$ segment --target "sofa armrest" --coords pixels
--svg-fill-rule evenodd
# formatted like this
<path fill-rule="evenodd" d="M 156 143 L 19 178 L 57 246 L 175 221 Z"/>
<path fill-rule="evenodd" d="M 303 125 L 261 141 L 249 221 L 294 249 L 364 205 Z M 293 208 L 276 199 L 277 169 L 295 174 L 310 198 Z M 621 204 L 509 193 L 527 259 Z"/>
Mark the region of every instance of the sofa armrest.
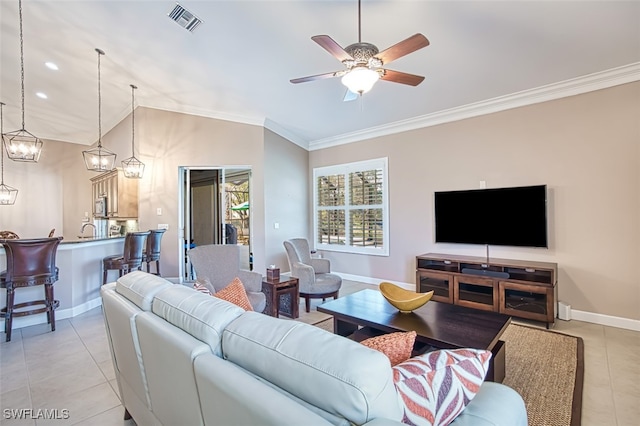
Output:
<path fill-rule="evenodd" d="M 252 292 L 262 292 L 262 275 L 256 272 L 243 270 L 238 271 L 238 276 L 244 285 L 245 289 Z"/>
<path fill-rule="evenodd" d="M 329 259 L 319 258 L 312 258 L 311 261 L 311 265 L 313 268 L 316 274 L 319 273 L 330 273 L 330 263 Z"/>
<path fill-rule="evenodd" d="M 526 408 L 523 399 L 516 391 L 505 385 L 497 383 L 484 381 L 479 391 L 464 410 L 451 424 L 451 426 L 527 426 L 528 422 Z"/>

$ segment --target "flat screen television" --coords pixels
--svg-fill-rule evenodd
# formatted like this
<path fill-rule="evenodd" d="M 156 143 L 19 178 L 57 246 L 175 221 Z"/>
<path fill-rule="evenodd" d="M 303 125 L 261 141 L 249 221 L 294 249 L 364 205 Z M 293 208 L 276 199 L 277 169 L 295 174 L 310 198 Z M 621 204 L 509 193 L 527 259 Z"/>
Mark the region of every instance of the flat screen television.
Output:
<path fill-rule="evenodd" d="M 434 196 L 435 214 L 435 243 L 452 243 L 531 247 L 548 247 L 547 232 L 547 194 L 546 185 L 455 191 L 435 192 Z"/>

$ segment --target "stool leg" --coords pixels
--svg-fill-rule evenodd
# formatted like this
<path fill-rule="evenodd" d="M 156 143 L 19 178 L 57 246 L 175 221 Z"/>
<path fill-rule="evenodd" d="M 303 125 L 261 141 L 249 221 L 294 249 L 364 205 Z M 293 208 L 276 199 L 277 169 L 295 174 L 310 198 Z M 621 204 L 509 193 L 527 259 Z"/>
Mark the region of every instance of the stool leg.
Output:
<path fill-rule="evenodd" d="M 14 300 L 14 289 L 11 285 L 7 285 L 6 302 L 5 327 L 6 338 L 6 342 L 9 342 L 11 340 L 12 324 L 12 320 Z"/>
<path fill-rule="evenodd" d="M 149 273 L 150 273 L 150 262 L 146 262 L 146 272 Z"/>
<path fill-rule="evenodd" d="M 161 276 L 160 269 L 160 261 L 158 260 L 154 261 L 156 262 L 156 271 L 158 276 Z"/>
<path fill-rule="evenodd" d="M 305 297 L 305 302 L 306 312 L 310 312 L 310 297 L 311 296 L 307 295 Z"/>
<path fill-rule="evenodd" d="M 108 269 L 105 267 L 103 267 L 103 285 L 107 283 L 107 281 Z"/>
<path fill-rule="evenodd" d="M 51 331 L 55 331 L 55 318 L 54 303 L 53 288 L 53 284 L 45 284 L 45 296 L 48 309 L 47 313 L 48 321 L 51 325 Z"/>

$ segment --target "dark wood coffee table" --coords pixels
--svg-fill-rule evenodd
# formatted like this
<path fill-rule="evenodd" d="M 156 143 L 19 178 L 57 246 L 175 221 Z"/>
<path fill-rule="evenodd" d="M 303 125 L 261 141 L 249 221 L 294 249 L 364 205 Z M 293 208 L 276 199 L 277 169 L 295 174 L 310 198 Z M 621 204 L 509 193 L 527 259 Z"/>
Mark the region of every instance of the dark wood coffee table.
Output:
<path fill-rule="evenodd" d="M 317 307 L 318 311 L 332 315 L 334 320 L 334 333 L 344 336 L 353 336 L 357 340 L 373 335 L 401 331 L 417 331 L 416 346 L 417 351 L 426 345 L 442 349 L 471 348 L 490 350 L 493 354 L 486 380 L 500 382 L 504 379 L 505 369 L 505 343 L 499 339 L 511 321 L 511 317 L 503 314 L 432 301 L 411 313 L 401 313 L 384 299 L 379 291 L 367 289 L 323 304 Z"/>

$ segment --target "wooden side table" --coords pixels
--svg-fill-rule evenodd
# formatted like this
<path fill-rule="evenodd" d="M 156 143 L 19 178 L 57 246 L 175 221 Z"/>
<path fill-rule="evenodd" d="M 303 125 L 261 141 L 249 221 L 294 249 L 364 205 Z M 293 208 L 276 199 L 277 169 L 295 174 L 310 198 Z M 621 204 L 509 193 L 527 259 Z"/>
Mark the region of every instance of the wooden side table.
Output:
<path fill-rule="evenodd" d="M 262 290 L 266 297 L 266 305 L 264 313 L 271 316 L 277 317 L 281 314 L 294 318 L 299 318 L 299 282 L 297 278 L 285 276 L 281 276 L 276 280 L 268 280 L 264 276 L 262 282 Z"/>

